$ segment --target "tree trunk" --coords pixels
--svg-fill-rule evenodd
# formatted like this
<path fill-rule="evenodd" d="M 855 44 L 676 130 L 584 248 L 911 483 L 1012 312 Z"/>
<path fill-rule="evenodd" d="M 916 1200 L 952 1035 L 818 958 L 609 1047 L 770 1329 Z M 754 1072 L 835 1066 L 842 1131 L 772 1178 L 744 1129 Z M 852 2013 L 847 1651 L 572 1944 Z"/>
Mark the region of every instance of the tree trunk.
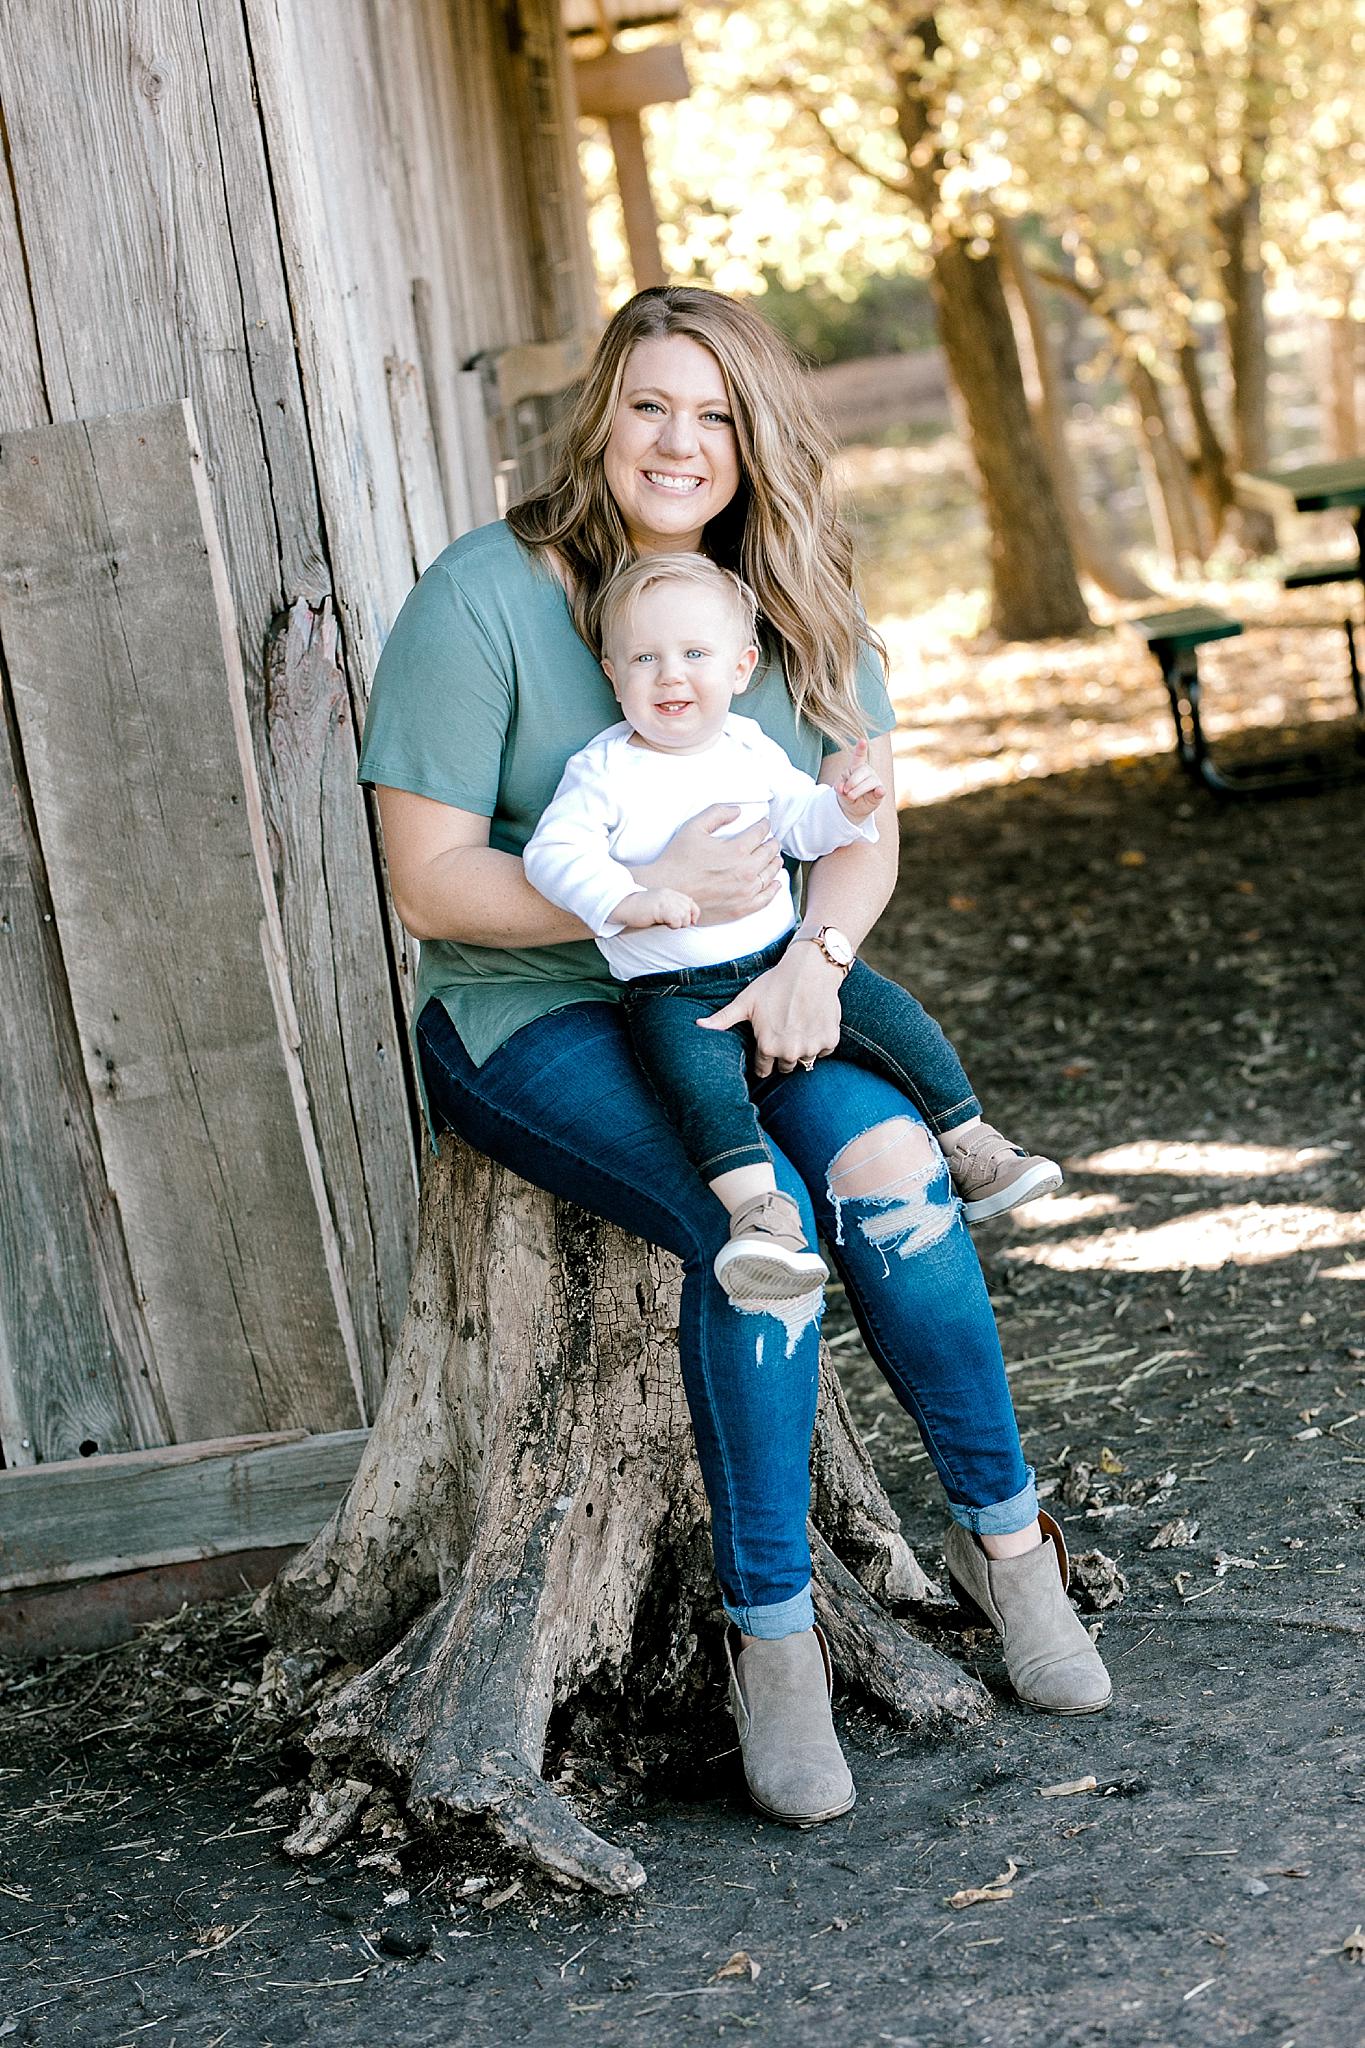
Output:
<path fill-rule="evenodd" d="M 1208 410 L 1196 340 L 1191 337 L 1182 344 L 1178 352 L 1178 365 L 1195 434 L 1197 452 L 1193 466 L 1193 480 L 1205 507 L 1212 544 L 1216 545 L 1235 503 L 1230 471 L 1225 450 Z"/>
<path fill-rule="evenodd" d="M 1263 270 L 1260 237 L 1260 193 L 1252 186 L 1218 218 L 1223 258 L 1221 266 L 1232 380 L 1234 464 L 1238 471 L 1264 470 L 1269 461 L 1268 400 L 1269 383 Z M 1241 544 L 1250 555 L 1272 552 L 1277 544 L 1272 514 L 1259 507 L 1237 504 L 1233 509 L 1233 524 Z"/>
<path fill-rule="evenodd" d="M 1267 80 L 1277 27 L 1271 0 L 1255 0 L 1249 15 L 1243 125 L 1235 183 L 1218 183 L 1223 200 L 1215 216 L 1232 377 L 1232 412 L 1234 463 L 1238 471 L 1264 470 L 1270 459 L 1268 412 L 1269 379 L 1261 218 L 1261 188 L 1266 152 L 1271 93 Z M 1264 508 L 1237 503 L 1232 510 L 1232 529 L 1248 554 L 1271 553 L 1277 545 L 1274 517 Z"/>
<path fill-rule="evenodd" d="M 1005 639 L 1024 640 L 1076 636 L 1093 625 L 1079 589 L 1068 534 L 1051 475 L 1030 414 L 996 254 L 973 255 L 955 235 L 934 251 L 932 289 L 945 356 L 964 410 L 988 528 L 992 592 L 991 626 Z"/>
<path fill-rule="evenodd" d="M 1083 504 L 1078 475 L 1066 440 L 1066 408 L 1060 366 L 1037 279 L 1024 256 L 1014 224 L 1003 216 L 997 220 L 996 235 L 1004 260 L 1009 303 L 1019 311 L 1013 325 L 1032 421 L 1047 462 L 1074 555 L 1081 570 L 1099 589 L 1124 602 L 1153 598 L 1153 590 L 1104 537 Z"/>
<path fill-rule="evenodd" d="M 1348 312 L 1326 320 L 1327 394 L 1326 444 L 1335 460 L 1349 459 L 1359 453 L 1359 419 L 1357 405 L 1357 367 L 1360 350 L 1361 323 Z"/>
<path fill-rule="evenodd" d="M 991 243 L 976 254 L 960 234 L 941 220 L 939 184 L 942 168 L 932 62 L 942 43 L 935 18 L 903 4 L 899 11 L 909 61 L 898 72 L 897 123 L 906 158 L 906 191 L 933 233 L 931 289 L 950 375 L 960 400 L 987 521 L 992 589 L 991 625 L 1003 638 L 1022 640 L 1075 636 L 1093 625 L 1080 592 L 1066 526 L 1047 463 L 1030 415 L 996 247 Z"/>
<path fill-rule="evenodd" d="M 1202 566 L 1203 548 L 1188 464 L 1174 437 L 1162 388 L 1148 367 L 1133 355 L 1123 357 L 1124 373 L 1136 408 L 1140 430 L 1139 449 L 1151 512 L 1161 546 L 1175 569 L 1197 570 Z"/>
<path fill-rule="evenodd" d="M 563 1879 L 617 1895 L 635 1891 L 646 1876 L 632 1855 L 590 1831 L 540 1777 L 551 1711 L 588 1685 L 661 1719 L 714 1683 L 720 1635 L 707 1515 L 676 1358 L 679 1277 L 673 1259 L 526 1184 L 449 1137 L 423 1179 L 417 1260 L 408 1310 L 373 1433 L 349 1495 L 317 1540 L 287 1566 L 263 1600 L 267 1627 L 280 1646 L 335 1655 L 364 1667 L 324 1704 L 309 1739 L 314 1752 L 346 1769 L 376 1769 L 400 1789 L 410 1815 L 427 1827 L 482 1816 L 504 1840 Z M 826 1354 L 812 1461 L 816 1607 L 839 1671 L 900 1725 L 975 1724 L 988 1710 L 987 1694 L 953 1664 L 893 1622 L 881 1603 L 931 1594 L 854 1430 Z"/>

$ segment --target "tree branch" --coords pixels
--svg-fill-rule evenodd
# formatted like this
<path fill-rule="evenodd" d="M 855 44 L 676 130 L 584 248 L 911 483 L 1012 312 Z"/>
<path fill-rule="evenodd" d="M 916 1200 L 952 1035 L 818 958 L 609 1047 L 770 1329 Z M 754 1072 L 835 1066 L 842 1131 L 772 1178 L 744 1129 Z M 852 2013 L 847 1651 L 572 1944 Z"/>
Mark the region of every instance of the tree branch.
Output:
<path fill-rule="evenodd" d="M 845 145 L 829 126 L 818 103 L 806 97 L 800 90 L 788 84 L 783 89 L 802 111 L 809 115 L 817 124 L 825 143 L 835 155 L 859 174 L 868 178 L 886 190 L 904 199 L 914 199 L 909 180 L 890 177 L 865 161 L 857 151 Z"/>

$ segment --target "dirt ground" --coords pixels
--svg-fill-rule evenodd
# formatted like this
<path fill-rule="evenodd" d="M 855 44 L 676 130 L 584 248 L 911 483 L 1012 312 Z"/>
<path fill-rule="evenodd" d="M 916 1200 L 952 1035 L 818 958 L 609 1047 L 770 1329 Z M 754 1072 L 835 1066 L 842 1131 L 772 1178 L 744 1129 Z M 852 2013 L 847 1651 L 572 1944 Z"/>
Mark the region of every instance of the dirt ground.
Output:
<path fill-rule="evenodd" d="M 916 987 L 955 1035 L 994 1119 L 1066 1161 L 1065 1190 L 980 1236 L 1031 1456 L 1074 1550 L 1114 1560 L 1127 1590 L 1096 1616 L 1116 1687 L 1108 1713 L 1074 1722 L 1033 1715 L 1006 1696 L 992 1641 L 941 1612 L 921 1618 L 997 1692 L 995 1718 L 975 1735 L 932 1740 L 890 1732 L 845 1691 L 838 1706 L 861 1796 L 846 1820 L 802 1834 L 760 1822 L 747 1808 L 724 1716 L 662 1756 L 567 1726 L 559 1766 L 586 1814 L 647 1864 L 649 1889 L 629 1904 L 563 1893 L 492 1854 L 482 1831 L 404 1846 L 376 1813 L 368 1835 L 302 1867 L 280 1853 L 305 1764 L 287 1721 L 262 1717 L 260 1641 L 245 1602 L 158 1625 L 126 1648 L 12 1675 L 0 1699 L 0 2038 L 65 2047 L 225 2048 L 225 2044 L 652 2043 L 742 2039 L 833 2048 L 1082 2048 L 1082 2043 L 1354 2048 L 1365 2038 L 1365 1615 L 1365 1191 L 1362 1186 L 1362 794 L 1219 810 L 1150 753 L 1057 767 L 1040 740 L 1023 779 L 945 794 L 905 814 L 903 884 L 869 951 Z M 862 1353 L 837 1297 L 827 1323 L 859 1417 L 922 1562 L 939 1565 L 942 1517 L 930 1466 Z M 952 1895 L 973 1886 L 1001 1895 L 958 1907 Z"/>

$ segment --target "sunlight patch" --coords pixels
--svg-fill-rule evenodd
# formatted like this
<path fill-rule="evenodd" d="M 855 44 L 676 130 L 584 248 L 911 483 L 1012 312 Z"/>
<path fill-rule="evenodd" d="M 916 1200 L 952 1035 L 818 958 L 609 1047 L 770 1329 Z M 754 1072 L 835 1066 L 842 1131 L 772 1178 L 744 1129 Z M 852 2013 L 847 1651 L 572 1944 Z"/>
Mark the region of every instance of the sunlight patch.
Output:
<path fill-rule="evenodd" d="M 1143 1272 L 1215 1269 L 1224 1264 L 1254 1265 L 1310 1252 L 1365 1243 L 1365 1210 L 1349 1213 L 1305 1205 L 1263 1205 L 1254 1203 L 1224 1207 L 1181 1217 L 1147 1228 L 1110 1229 L 1090 1239 L 1043 1245 L 1013 1245 L 1003 1253 L 1007 1259 L 1069 1272 L 1105 1270 Z"/>
<path fill-rule="evenodd" d="M 1017 1225 L 1033 1228 L 1064 1226 L 1084 1222 L 1097 1217 L 1126 1213 L 1133 1206 L 1115 1194 L 1052 1194 L 1039 1197 L 1017 1211 L 1012 1220 Z"/>
<path fill-rule="evenodd" d="M 1167 1141 L 1142 1140 L 1064 1162 L 1070 1171 L 1106 1175 L 1164 1174 L 1174 1176 L 1229 1179 L 1270 1177 L 1297 1173 L 1335 1158 L 1331 1148 L 1322 1146 L 1294 1148 L 1197 1141 Z"/>

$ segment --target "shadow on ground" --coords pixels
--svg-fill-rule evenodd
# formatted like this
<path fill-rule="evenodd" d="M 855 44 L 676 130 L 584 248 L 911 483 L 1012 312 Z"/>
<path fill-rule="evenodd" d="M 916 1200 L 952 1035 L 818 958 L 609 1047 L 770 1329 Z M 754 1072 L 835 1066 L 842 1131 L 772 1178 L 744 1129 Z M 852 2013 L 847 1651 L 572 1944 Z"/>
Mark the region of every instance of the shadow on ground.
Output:
<path fill-rule="evenodd" d="M 1361 1554 L 1365 1530 L 1365 1216 L 1362 1211 L 1361 793 L 1220 812 L 1155 759 L 986 790 L 904 816 L 903 884 L 870 953 L 916 988 L 956 1036 L 993 1120 L 1067 1161 L 1064 1193 L 981 1239 L 1031 1457 L 1076 1552 L 1100 1550 L 1126 1575 L 1125 1599 L 1097 1617 L 1117 1688 L 1108 1714 L 1071 1723 L 1030 1714 L 1005 1698 L 981 1733 L 937 1742 L 894 1735 L 852 1703 L 841 1707 L 861 1800 L 845 1821 L 801 1835 L 761 1823 L 744 1808 L 723 1722 L 642 1778 L 629 1749 L 571 1763 L 583 1809 L 648 1865 L 650 1889 L 628 1906 L 567 1895 L 491 1859 L 482 1833 L 459 1835 L 442 1856 L 362 1842 L 302 1869 L 280 1855 L 280 1809 L 252 1802 L 298 1772 L 285 1735 L 262 1735 L 254 1692 L 262 1647 L 244 1610 L 164 1626 L 136 1647 L 19 1681 L 3 1702 L 5 1819 L 0 1837 L 0 2035 L 51 2044 L 603 2043 L 746 2039 L 850 2048 L 1077 2048 L 1090 2043 L 1356 2048 L 1365 2001 Z M 936 1487 L 912 1433 L 878 1382 L 836 1296 L 827 1325 L 858 1412 L 923 1563 L 935 1566 L 942 1522 Z M 942 1642 L 999 1686 L 991 1640 L 944 1626 Z M 1010 1896 L 959 1909 L 945 1902 L 1003 1877 Z"/>

